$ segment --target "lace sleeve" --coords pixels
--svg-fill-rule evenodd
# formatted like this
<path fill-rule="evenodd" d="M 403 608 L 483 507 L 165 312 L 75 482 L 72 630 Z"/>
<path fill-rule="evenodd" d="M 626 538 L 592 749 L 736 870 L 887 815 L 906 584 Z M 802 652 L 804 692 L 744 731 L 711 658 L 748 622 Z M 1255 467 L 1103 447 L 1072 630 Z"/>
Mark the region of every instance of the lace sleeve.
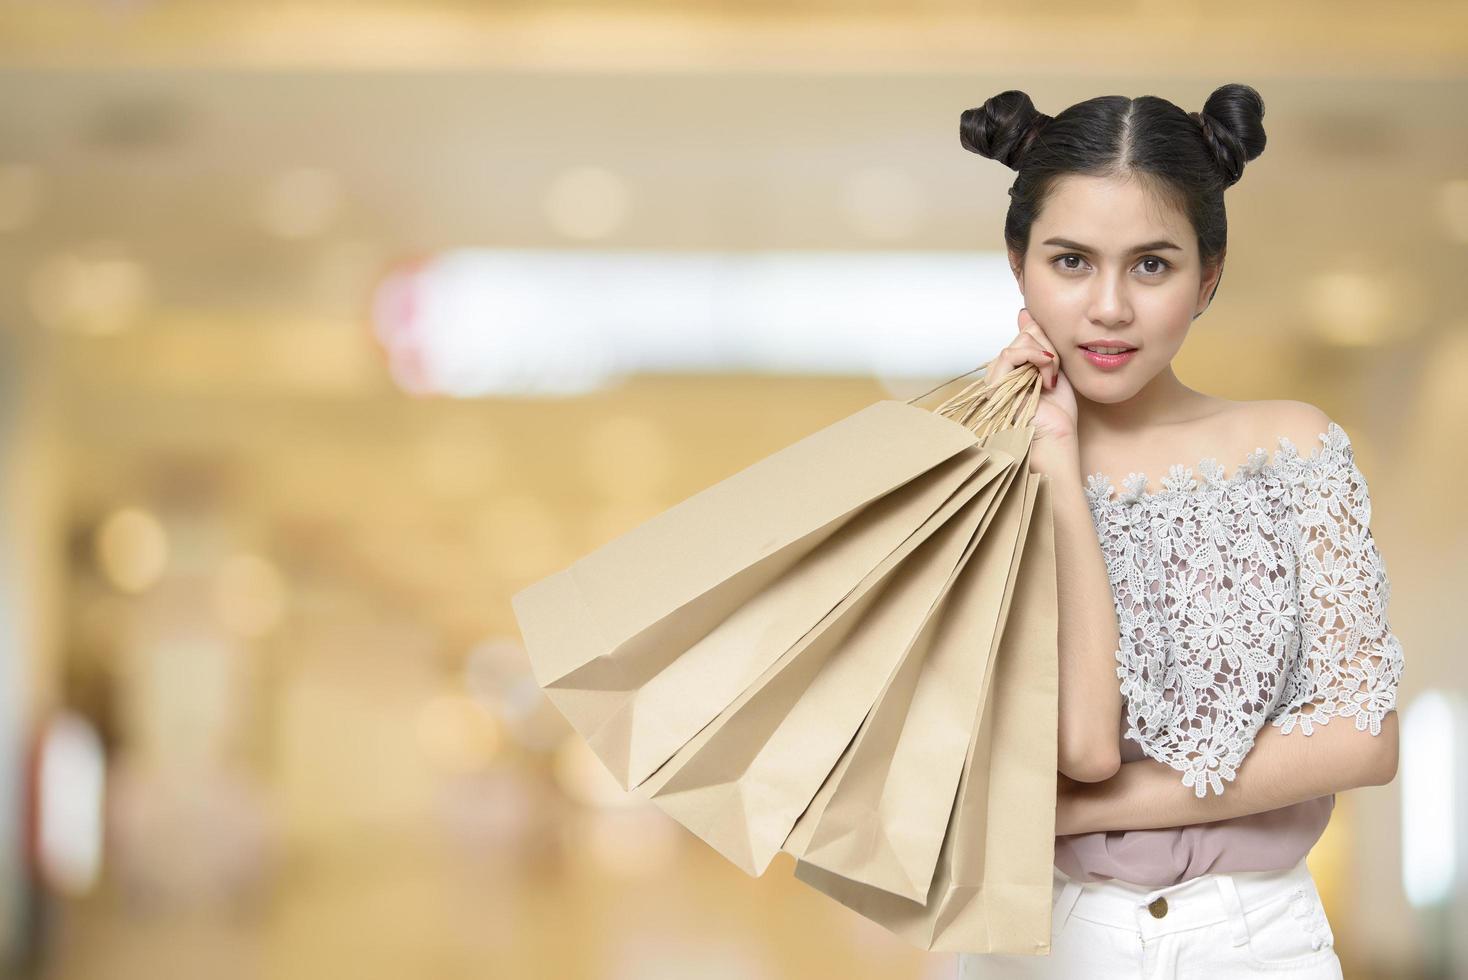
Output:
<path fill-rule="evenodd" d="M 1304 472 L 1290 492 L 1295 521 L 1297 609 L 1300 632 L 1300 656 L 1270 721 L 1286 735 L 1297 725 L 1309 736 L 1314 724 L 1327 725 L 1332 717 L 1354 718 L 1355 728 L 1378 736 L 1384 715 L 1395 708 L 1397 688 L 1404 664 L 1403 648 L 1389 626 L 1387 612 L 1391 586 L 1370 528 L 1371 504 L 1366 481 L 1356 464 L 1351 444 L 1345 443 Z"/>

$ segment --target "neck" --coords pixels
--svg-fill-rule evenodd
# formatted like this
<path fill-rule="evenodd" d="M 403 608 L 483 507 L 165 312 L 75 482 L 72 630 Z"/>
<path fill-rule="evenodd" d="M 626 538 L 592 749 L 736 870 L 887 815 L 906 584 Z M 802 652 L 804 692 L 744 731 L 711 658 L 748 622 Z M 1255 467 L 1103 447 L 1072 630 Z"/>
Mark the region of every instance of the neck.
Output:
<path fill-rule="evenodd" d="M 1143 435 L 1155 429 L 1193 420 L 1208 414 L 1216 398 L 1190 388 L 1181 382 L 1169 364 L 1133 396 L 1121 402 L 1111 403 L 1092 401 L 1077 391 L 1077 435 L 1083 444 L 1094 439 L 1104 442 L 1112 437 L 1127 438 Z"/>

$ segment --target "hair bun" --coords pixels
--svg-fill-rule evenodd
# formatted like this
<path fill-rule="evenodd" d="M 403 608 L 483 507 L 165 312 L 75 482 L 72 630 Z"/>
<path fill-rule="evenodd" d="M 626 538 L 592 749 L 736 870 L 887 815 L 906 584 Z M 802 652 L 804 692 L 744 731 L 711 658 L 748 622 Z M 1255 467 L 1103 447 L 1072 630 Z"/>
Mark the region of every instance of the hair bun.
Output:
<path fill-rule="evenodd" d="M 960 139 L 963 147 L 982 156 L 996 160 L 1015 170 L 1019 170 L 1029 146 L 1053 117 L 1038 111 L 1027 94 L 1017 90 L 1009 90 L 987 100 L 981 107 L 963 110 L 960 119 Z"/>
<path fill-rule="evenodd" d="M 1203 136 L 1226 179 L 1226 186 L 1230 186 L 1240 178 L 1246 162 L 1259 156 L 1265 147 L 1266 137 L 1262 123 L 1264 104 L 1258 92 L 1248 85 L 1234 83 L 1219 87 L 1209 96 L 1202 111 L 1188 114 L 1200 125 Z"/>

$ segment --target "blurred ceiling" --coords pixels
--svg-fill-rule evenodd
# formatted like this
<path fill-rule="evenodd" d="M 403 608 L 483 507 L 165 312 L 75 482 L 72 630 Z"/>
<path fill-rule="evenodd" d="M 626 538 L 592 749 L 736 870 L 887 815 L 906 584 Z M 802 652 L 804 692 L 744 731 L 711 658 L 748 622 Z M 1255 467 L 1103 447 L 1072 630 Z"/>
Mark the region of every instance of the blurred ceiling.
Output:
<path fill-rule="evenodd" d="M 1156 72 L 1374 74 L 1460 76 L 1468 56 L 1468 6 L 1458 0 L 1313 0 L 1284 4 L 1262 0 L 1236 0 L 1225 8 L 1198 0 L 1142 0 L 1128 4 L 1095 4 L 1078 0 L 965 2 L 961 0 L 641 0 L 478 2 L 463 0 L 209 0 L 5 0 L 0 5 L 0 65 L 83 67 L 167 65 L 289 67 L 490 67 L 571 71 L 731 70 L 858 71 L 1128 71 L 1139 63 Z"/>
<path fill-rule="evenodd" d="M 37 176 L 35 213 L 26 224 L 0 234 L 0 306 L 10 324 L 34 319 L 36 276 L 50 258 L 75 249 L 119 248 L 149 271 L 149 312 L 158 326 L 187 316 L 190 328 L 266 318 L 363 320 L 368 287 L 387 261 L 463 244 L 513 248 L 808 249 L 898 248 L 974 250 L 999 247 L 1010 170 L 962 150 L 956 137 L 959 112 L 1006 88 L 1022 87 L 1048 112 L 1102 93 L 1158 94 L 1192 108 L 1224 81 L 1249 81 L 1266 99 L 1269 146 L 1229 195 L 1231 257 L 1220 299 L 1249 323 L 1303 315 L 1302 276 L 1365 272 L 1395 286 L 1398 321 L 1437 323 L 1463 310 L 1462 243 L 1449 238 L 1448 183 L 1463 180 L 1468 134 L 1459 110 L 1468 100 L 1468 79 L 1259 77 L 1244 73 L 1088 77 L 966 72 L 805 74 L 692 72 L 681 76 L 478 70 L 399 72 L 39 69 L 9 71 L 0 108 L 0 166 L 21 166 Z M 562 181 L 586 168 L 607 176 L 626 198 L 626 216 L 594 239 L 568 239 L 551 202 Z M 873 241 L 842 207 L 851 188 L 873 172 L 906 188 L 916 217 L 902 236 Z M 281 229 L 281 207 L 319 216 L 301 227 Z"/>
<path fill-rule="evenodd" d="M 37 282 L 62 254 L 121 255 L 147 272 L 145 307 L 155 329 L 186 319 L 189 330 L 268 320 L 343 324 L 364 319 L 366 288 L 389 261 L 451 246 L 715 249 L 887 247 L 966 250 L 997 247 L 1010 172 L 959 148 L 958 113 L 1007 88 L 1024 88 L 1046 112 L 1101 93 L 1158 94 L 1193 109 L 1223 82 L 1248 81 L 1265 96 L 1270 147 L 1229 195 L 1233 253 L 1223 297 L 1247 324 L 1302 316 L 1301 275 L 1359 272 L 1377 276 L 1406 300 L 1397 320 L 1433 324 L 1462 310 L 1461 247 L 1433 248 L 1466 205 L 1444 203 L 1467 158 L 1468 3 L 1235 2 L 1226 14 L 1195 0 L 1115 5 L 928 0 L 749 2 L 282 2 L 278 0 L 0 0 L 0 166 L 21 167 L 36 200 L 33 220 L 0 233 L 0 316 L 8 326 L 35 319 Z M 587 169 L 625 195 L 627 217 L 596 239 L 571 240 L 555 219 L 553 196 Z M 842 211 L 842 198 L 874 173 L 883 187 L 897 180 L 918 216 L 905 236 L 875 242 Z"/>

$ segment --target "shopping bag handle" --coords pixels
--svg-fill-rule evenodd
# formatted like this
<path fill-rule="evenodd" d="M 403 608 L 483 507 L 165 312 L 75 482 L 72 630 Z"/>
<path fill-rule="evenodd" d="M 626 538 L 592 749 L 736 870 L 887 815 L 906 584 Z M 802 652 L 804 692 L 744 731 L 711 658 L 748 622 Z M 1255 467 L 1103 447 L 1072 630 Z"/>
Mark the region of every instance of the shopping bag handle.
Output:
<path fill-rule="evenodd" d="M 983 370 L 988 367 L 991 362 L 985 362 L 985 363 L 960 375 L 943 382 L 923 393 L 907 400 L 907 404 L 912 404 L 918 400 L 927 396 L 947 385 L 969 375 Z"/>
<path fill-rule="evenodd" d="M 970 384 L 934 409 L 934 413 L 956 420 L 985 438 L 1002 428 L 1029 425 L 1037 408 L 1043 381 L 1038 366 L 1027 361 L 1005 374 L 991 386 L 983 377 Z M 975 373 L 984 371 L 992 364 L 991 360 L 906 401 L 911 404 L 956 381 Z"/>

